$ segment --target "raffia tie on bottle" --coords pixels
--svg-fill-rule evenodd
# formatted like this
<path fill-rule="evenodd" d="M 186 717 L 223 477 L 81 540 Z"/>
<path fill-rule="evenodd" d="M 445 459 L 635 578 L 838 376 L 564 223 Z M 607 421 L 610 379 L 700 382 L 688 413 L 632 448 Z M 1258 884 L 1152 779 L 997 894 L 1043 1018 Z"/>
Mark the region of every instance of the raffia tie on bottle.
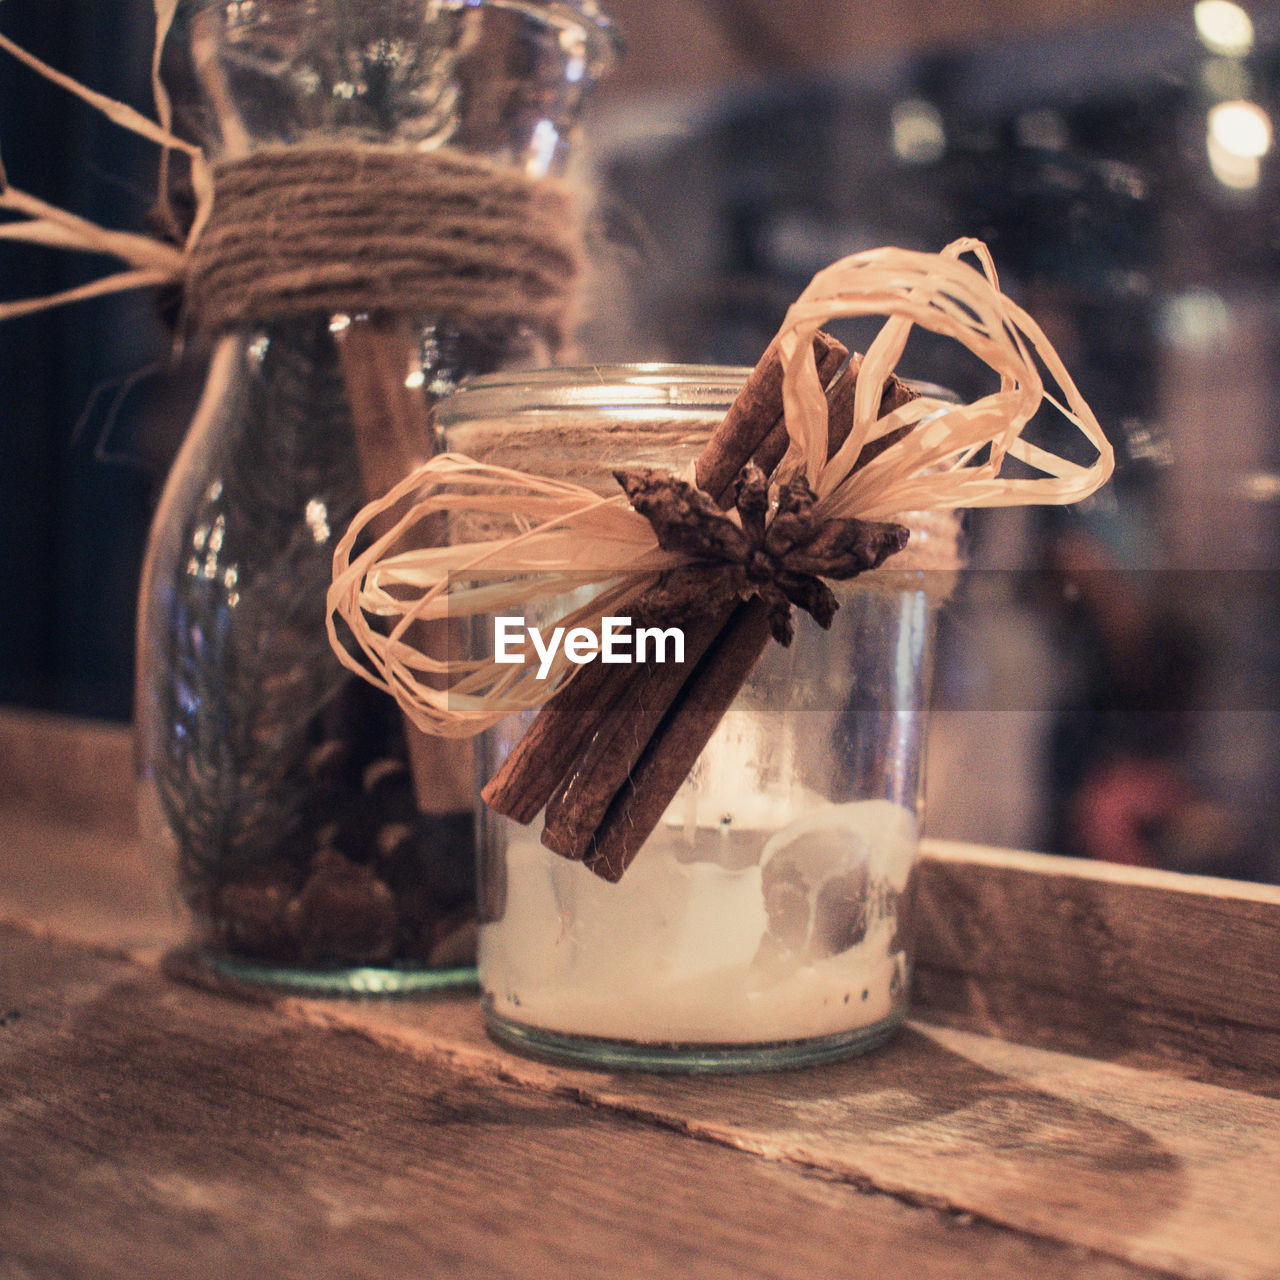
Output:
<path fill-rule="evenodd" d="M 195 217 L 181 247 L 157 238 L 103 228 L 11 186 L 0 165 L 0 207 L 23 218 L 0 226 L 0 238 L 112 256 L 127 268 L 78 288 L 46 297 L 0 303 L 0 321 L 132 288 L 181 284 L 189 322 L 210 335 L 305 314 L 366 313 L 441 315 L 459 327 L 491 333 L 528 325 L 559 351 L 573 328 L 573 300 L 582 258 L 575 201 L 567 184 L 444 147 L 307 144 L 267 148 L 213 166 L 196 146 L 171 133 L 169 101 L 159 77 L 158 59 L 175 7 L 173 0 L 159 0 L 154 85 L 158 122 L 65 76 L 0 35 L 0 47 L 46 78 L 89 102 L 111 120 L 161 146 L 166 171 L 173 149 L 188 156 L 196 202 Z"/>

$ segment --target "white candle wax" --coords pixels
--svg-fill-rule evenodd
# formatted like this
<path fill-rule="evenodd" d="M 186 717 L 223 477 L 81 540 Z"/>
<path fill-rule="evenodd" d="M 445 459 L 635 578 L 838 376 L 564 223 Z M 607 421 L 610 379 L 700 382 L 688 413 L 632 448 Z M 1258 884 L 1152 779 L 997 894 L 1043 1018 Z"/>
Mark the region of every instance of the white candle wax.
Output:
<path fill-rule="evenodd" d="M 734 814 L 735 840 L 754 837 L 758 860 L 735 870 L 705 859 L 725 838 L 718 826 L 697 827 L 692 841 L 679 816 L 680 797 L 619 885 L 605 883 L 579 864 L 558 858 L 539 845 L 536 830 L 512 828 L 507 855 L 507 895 L 503 919 L 481 929 L 481 963 L 484 982 L 496 1012 L 506 1018 L 554 1032 L 641 1042 L 742 1044 L 821 1037 L 873 1025 L 898 1010 L 905 993 L 906 957 L 897 944 L 896 902 L 907 881 L 917 842 L 911 811 L 886 801 L 805 805 L 801 816 L 782 826 L 748 832 Z M 797 891 L 791 905 L 808 903 L 809 925 L 800 932 L 771 915 L 767 888 L 782 883 Z M 854 904 L 837 942 L 823 928 L 823 910 L 849 886 L 861 886 L 865 902 Z"/>

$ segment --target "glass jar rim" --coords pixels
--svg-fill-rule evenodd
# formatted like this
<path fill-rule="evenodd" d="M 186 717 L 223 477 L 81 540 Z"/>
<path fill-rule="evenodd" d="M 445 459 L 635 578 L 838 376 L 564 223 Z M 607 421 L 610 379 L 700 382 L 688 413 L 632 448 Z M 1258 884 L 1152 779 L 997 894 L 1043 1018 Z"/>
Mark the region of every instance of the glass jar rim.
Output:
<path fill-rule="evenodd" d="M 503 371 L 468 378 L 435 407 L 438 426 L 445 427 L 461 422 L 526 412 L 622 409 L 726 409 L 752 371 L 750 367 L 670 362 L 650 362 L 556 366 L 544 369 Z M 906 379 L 912 390 L 940 401 L 958 404 L 959 398 L 953 390 L 922 380 Z"/>
<path fill-rule="evenodd" d="M 453 7 L 459 9 L 481 7 L 503 8 L 536 12 L 541 10 L 552 23 L 558 18 L 579 23 L 599 39 L 611 58 L 619 57 L 624 50 L 625 40 L 621 30 L 607 13 L 593 0 L 452 0 Z M 178 0 L 176 12 L 183 15 L 224 3 L 226 0 Z M 384 0 L 365 0 L 369 5 L 381 4 Z"/>
<path fill-rule="evenodd" d="M 504 371 L 469 378 L 435 407 L 437 423 L 443 427 L 466 421 L 520 412 L 622 409 L 724 409 L 731 402 L 751 372 L 750 367 L 654 362 L 648 363 L 572 365 L 533 370 Z"/>

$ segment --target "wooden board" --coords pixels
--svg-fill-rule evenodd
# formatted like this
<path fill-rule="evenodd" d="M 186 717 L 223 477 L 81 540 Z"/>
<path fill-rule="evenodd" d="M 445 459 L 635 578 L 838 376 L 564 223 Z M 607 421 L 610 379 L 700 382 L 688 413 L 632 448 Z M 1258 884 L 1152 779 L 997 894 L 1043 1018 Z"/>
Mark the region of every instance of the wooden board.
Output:
<path fill-rule="evenodd" d="M 307 1055 L 340 1042 L 385 1055 L 432 1080 L 459 1076 L 485 1089 L 515 1089 L 763 1160 L 771 1167 L 882 1193 L 907 1206 L 931 1206 L 1051 1249 L 1085 1248 L 1089 1267 L 1113 1264 L 1240 1280 L 1280 1274 L 1280 1057 L 1276 1047 L 1280 1021 L 1280 897 L 1278 890 L 998 851 L 930 845 L 921 866 L 918 1025 L 894 1044 L 867 1059 L 798 1073 L 711 1081 L 601 1075 L 555 1067 L 507 1053 L 485 1038 L 473 997 L 370 1005 L 284 1000 L 250 1014 L 240 1002 L 218 1001 L 234 1052 L 243 1018 L 270 1016 L 291 1027 L 290 1052 Z M 153 967 L 176 933 L 162 896 L 165 868 L 149 866 L 138 843 L 0 808 L 0 911 L 50 925 L 65 934 L 119 947 Z M 199 998 L 128 967 L 130 991 L 139 983 L 170 1013 Z M 125 1001 L 117 1015 L 129 1023 L 152 1016 Z M 185 1023 L 155 1035 L 186 1037 Z M 200 1043 L 218 1044 L 211 1020 Z M 200 1105 L 215 1106 L 213 1083 Z M 216 1080 L 229 1069 L 215 1056 Z"/>
<path fill-rule="evenodd" d="M 930 842 L 922 863 L 917 904 L 917 1005 L 928 1018 L 975 1030 L 1101 1056 L 1137 1052 L 1192 1067 L 1225 1067 L 1277 1076 L 1280 1072 L 1280 888 L 1039 855 Z"/>
<path fill-rule="evenodd" d="M 1225 1071 L 1248 1073 L 1250 1088 L 1280 1090 L 1280 889 L 1010 852 L 926 842 L 920 869 L 915 1007 L 920 1017 L 936 1023 L 1090 1056 L 1163 1064 L 1202 1078 L 1222 1078 Z M 149 859 L 137 839 L 0 804 L 0 915 L 46 922 L 68 937 L 125 948 L 152 958 L 181 938 L 182 920 L 173 900 L 168 867 Z"/>
<path fill-rule="evenodd" d="M 358 1030 L 372 1039 L 475 1073 L 581 1099 L 684 1132 L 893 1195 L 1141 1265 L 1186 1275 L 1251 1280 L 1275 1277 L 1280 1246 L 1280 1100 L 1161 1072 L 1061 1054 L 917 1022 L 887 1047 L 860 1059 L 788 1074 L 706 1079 L 580 1072 L 511 1055 L 485 1038 L 474 1001 L 457 997 L 450 1000 L 378 1005 L 288 1000 L 291 1015 L 324 1027 Z"/>
<path fill-rule="evenodd" d="M 626 1278 L 669 1276 L 689 1280 L 939 1277 L 1035 1277 L 1110 1280 L 1156 1275 L 1092 1253 L 861 1191 L 839 1179 L 811 1177 L 779 1154 L 763 1159 L 561 1087 L 540 1087 L 337 1027 L 321 1027 L 264 1004 L 237 1004 L 165 980 L 139 966 L 6 928 L 0 930 L 0 1276 L 24 1277 L 306 1277 Z"/>
<path fill-rule="evenodd" d="M 165 948 L 181 940 L 185 926 L 170 880 L 170 868 L 147 855 L 137 837 L 116 837 L 93 826 L 64 824 L 25 810 L 0 807 L 0 916 L 48 925 L 69 938 L 146 955 L 156 960 Z"/>

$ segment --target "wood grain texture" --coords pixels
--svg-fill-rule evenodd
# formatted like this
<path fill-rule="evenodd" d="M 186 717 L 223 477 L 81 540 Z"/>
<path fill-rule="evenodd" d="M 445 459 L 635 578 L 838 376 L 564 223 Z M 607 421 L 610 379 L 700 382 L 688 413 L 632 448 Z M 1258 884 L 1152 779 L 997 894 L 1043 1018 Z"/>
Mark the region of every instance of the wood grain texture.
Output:
<path fill-rule="evenodd" d="M 1169 1058 L 1274 1074 L 1280 1064 L 1280 888 L 1034 855 L 932 843 L 921 865 L 917 897 L 917 1006 L 924 1016 L 977 1030 L 1103 1056 L 1135 1050 Z"/>
<path fill-rule="evenodd" d="M 1280 1100 L 1162 1072 L 1057 1053 L 917 1023 L 883 1049 L 862 1058 L 793 1073 L 708 1079 L 595 1073 L 515 1056 L 487 1041 L 473 1000 L 458 999 L 376 1007 L 313 1001 L 288 1002 L 292 1014 L 322 1026 L 348 1029 L 474 1074 L 576 1098 L 694 1136 L 900 1197 L 1143 1266 L 1226 1280 L 1272 1280 L 1280 1249 Z"/>
<path fill-rule="evenodd" d="M 919 879 L 915 1007 L 922 1019 L 1086 1055 L 1156 1061 L 1208 1079 L 1230 1069 L 1280 1083 L 1280 888 L 925 841 Z M 133 832 L 131 737 L 127 728 L 0 711 L 0 877 L 0 914 L 50 923 L 71 938 L 153 950 L 177 939 L 181 923 L 169 890 L 169 868 L 149 862 Z"/>
<path fill-rule="evenodd" d="M 173 869 L 158 858 L 150 861 L 137 837 L 114 835 L 95 826 L 57 822 L 38 812 L 0 806 L 0 919 L 11 918 L 50 928 L 71 939 L 158 958 L 164 949 L 181 940 L 185 927 L 173 885 Z"/>
<path fill-rule="evenodd" d="M 305 1023 L 276 1008 L 232 1003 L 164 980 L 140 967 L 0 928 L 0 1274 L 27 1277 L 316 1277 L 677 1277 L 686 1278 L 941 1277 L 1078 1277 L 1113 1280 L 1159 1273 L 897 1201 L 710 1142 L 571 1092 L 506 1081 L 369 1036 Z"/>
<path fill-rule="evenodd" d="M 775 1076 L 706 1080 L 594 1074 L 514 1056 L 485 1038 L 474 997 L 367 1005 L 291 1000 L 251 1006 L 165 985 L 153 972 L 115 967 L 110 994 L 50 958 L 23 967 L 0 955 L 0 991 L 24 1016 L 33 991 L 66 1008 L 53 1022 L 79 1035 L 74 1006 L 88 988 L 99 991 L 96 1019 L 144 1029 L 159 1015 L 116 991 L 143 992 L 165 1014 L 202 1009 L 200 1029 L 170 1019 L 149 1032 L 150 1058 L 130 1041 L 114 1060 L 160 1081 L 179 1109 L 235 1110 L 252 1091 L 235 1072 L 252 1019 L 275 1018 L 281 1061 L 329 1054 L 326 1080 L 346 1078 L 339 1045 L 357 1049 L 350 1071 L 366 1072 L 364 1053 L 386 1054 L 402 1097 L 413 1079 L 466 1079 L 478 1089 L 515 1090 L 688 1139 L 757 1156 L 778 1174 L 799 1171 L 892 1196 L 903 1205 L 937 1207 L 1050 1249 L 1084 1249 L 1081 1276 L 1104 1263 L 1231 1280 L 1274 1278 L 1280 1247 L 1280 1075 L 1277 1056 L 1277 890 L 1007 852 L 932 845 L 921 864 L 918 1025 L 881 1052 L 849 1063 Z M 153 958 L 171 918 L 150 912 L 159 869 L 146 866 L 138 844 L 0 809 L 0 908 L 104 943 L 126 936 L 136 955 Z M 0 1094 L 23 1115 L 66 1074 L 47 1044 L 17 1072 L 0 1073 Z M 157 1064 L 174 1052 L 198 1094 L 195 1104 Z M 275 1100 L 301 1097 L 295 1074 L 281 1093 L 262 1063 L 254 1068 Z M 30 1146 L 10 1143 L 0 1124 L 0 1170 Z M 320 1107 L 315 1125 L 345 1142 L 338 1119 Z M 66 1059 L 71 1076 L 98 1079 L 85 1061 Z M 1032 1040 L 1041 1048 L 1000 1042 L 994 1034 Z M 264 1134 L 280 1133 L 278 1117 L 257 1124 Z M 626 1145 L 599 1160 L 631 1160 Z M 156 1119 L 165 1134 L 186 1121 Z M 148 1150 L 164 1152 L 168 1139 L 154 1136 Z M 117 1179 L 111 1154 L 99 1175 Z M 84 1116 L 68 1103 L 64 1109 L 78 1127 Z M 291 1200 L 283 1210 L 314 1222 Z M 317 1101 L 298 1107 L 305 1126 Z M 571 1182 L 573 1195 L 602 1194 Z"/>
<path fill-rule="evenodd" d="M 1207 1080 L 1233 1070 L 1251 1075 L 1255 1086 L 1280 1088 L 1280 888 L 926 841 L 920 868 L 915 1008 L 928 1021 L 1080 1054 L 1162 1063 Z M 128 729 L 0 711 L 0 744 L 21 744 L 0 754 L 0 914 L 50 923 L 70 937 L 153 951 L 176 940 L 181 926 L 169 889 L 169 867 L 148 860 L 131 829 L 133 793 Z"/>

